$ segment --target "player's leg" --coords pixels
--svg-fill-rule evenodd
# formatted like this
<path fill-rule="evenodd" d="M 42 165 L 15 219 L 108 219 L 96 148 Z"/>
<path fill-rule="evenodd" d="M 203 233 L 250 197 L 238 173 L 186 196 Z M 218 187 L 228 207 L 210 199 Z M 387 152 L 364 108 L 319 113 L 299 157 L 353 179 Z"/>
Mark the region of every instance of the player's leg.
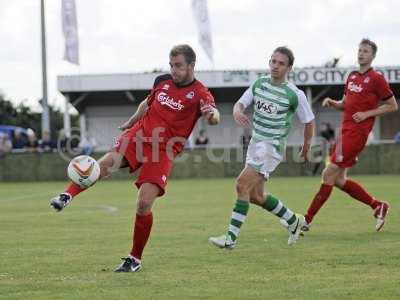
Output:
<path fill-rule="evenodd" d="M 363 188 L 361 184 L 356 181 L 347 178 L 347 168 L 336 178 L 335 186 L 339 188 L 345 192 L 353 198 L 369 206 L 374 212 L 374 216 L 377 220 L 376 226 L 376 230 L 379 231 L 384 225 L 387 214 L 390 206 L 387 202 L 379 201 L 372 196 Z"/>
<path fill-rule="evenodd" d="M 133 234 L 133 241 L 132 248 L 128 257 L 124 258 L 122 264 L 115 269 L 115 272 L 138 272 L 141 268 L 141 262 L 143 251 L 146 245 L 150 235 L 153 222 L 152 207 L 156 199 L 160 193 L 160 188 L 158 185 L 151 183 L 143 183 L 139 189 Z"/>
<path fill-rule="evenodd" d="M 374 209 L 379 205 L 379 201 L 378 201 L 371 196 L 361 185 L 361 184 L 355 181 L 348 178 L 347 177 L 347 169 L 345 169 L 345 171 L 340 174 L 339 175 L 335 182 L 335 186 L 345 192 L 353 198 L 369 206 L 373 209 Z"/>
<path fill-rule="evenodd" d="M 152 207 L 157 197 L 162 196 L 165 192 L 168 177 L 170 174 L 172 169 L 173 163 L 168 155 L 164 152 L 160 152 L 156 159 L 152 154 L 152 148 L 148 145 L 143 145 L 143 153 L 146 160 L 143 164 L 138 178 L 135 184 L 139 189 L 136 214 L 133 231 L 132 243 L 132 247 L 129 255 L 119 267 L 114 271 L 119 272 L 135 272 L 140 270 L 141 266 L 141 261 L 143 252 L 151 233 L 153 221 Z"/>
<path fill-rule="evenodd" d="M 98 161 L 100 168 L 100 175 L 99 180 L 105 177 L 110 176 L 112 172 L 114 172 L 120 168 L 126 166 L 128 162 L 124 158 L 122 154 L 117 152 L 113 151 L 107 153 Z M 64 192 L 57 196 L 52 199 L 51 200 L 50 204 L 55 210 L 60 211 L 65 207 L 71 202 L 73 198 L 88 188 L 83 188 L 73 182 L 69 183 Z"/>
<path fill-rule="evenodd" d="M 281 223 L 288 229 L 289 236 L 288 243 L 290 245 L 295 244 L 299 236 L 301 229 L 305 223 L 303 215 L 297 215 L 284 205 L 281 200 L 274 196 L 269 193 L 265 198 L 264 191 L 264 179 L 262 179 L 254 186 L 250 193 L 250 202 L 261 207 L 269 212 L 274 215 L 281 219 Z"/>
<path fill-rule="evenodd" d="M 265 178 L 262 177 L 261 176 L 250 191 L 250 203 L 258 206 L 263 207 L 263 206 L 265 202 Z"/>
<path fill-rule="evenodd" d="M 295 214 L 288 208 L 276 197 L 270 194 L 264 194 L 264 179 L 261 179 L 253 188 L 250 193 L 250 203 L 257 205 L 274 215 L 281 219 L 285 220 L 288 225 L 294 224 L 297 219 Z"/>
<path fill-rule="evenodd" d="M 337 164 L 331 163 L 327 166 L 326 166 L 322 174 L 322 183 L 319 190 L 314 197 L 308 208 L 307 212 L 305 216 L 306 224 L 303 228 L 304 231 L 307 231 L 313 219 L 320 209 L 328 199 L 331 193 L 337 177 L 343 170 Z"/>
<path fill-rule="evenodd" d="M 335 180 L 335 187 L 340 188 L 338 189 L 343 189 L 343 185 L 344 186 L 347 179 L 347 172 L 348 168 L 341 168 L 341 169 L 337 176 Z"/>
<path fill-rule="evenodd" d="M 371 207 L 374 211 L 374 215 L 377 219 L 376 230 L 379 231 L 383 226 L 385 222 L 385 218 L 389 209 L 389 204 L 385 202 L 379 201 L 370 195 L 361 185 L 361 184 L 353 180 L 348 179 L 345 177 L 346 173 L 344 173 L 344 178 L 342 177 L 337 183 L 338 187 L 355 199 Z M 351 130 L 343 131 L 342 154 L 342 162 L 339 164 L 343 167 L 350 168 L 355 164 L 359 155 L 363 150 L 368 138 L 367 132 L 363 134 L 357 131 Z M 335 160 L 338 157 L 334 157 Z"/>
<path fill-rule="evenodd" d="M 355 164 L 358 155 L 363 148 L 367 140 L 367 135 L 365 136 L 356 131 L 346 128 L 348 129 L 342 129 L 332 152 L 330 159 L 331 163 L 324 169 L 322 176 L 322 183 L 318 192 L 313 199 L 305 216 L 307 224 L 303 229 L 305 231 L 309 229 L 309 226 L 313 219 L 325 202 L 326 202 L 330 195 L 338 177 L 344 176 L 345 169 Z"/>
<path fill-rule="evenodd" d="M 209 240 L 210 242 L 218 247 L 223 248 L 232 249 L 235 245 L 242 225 L 245 221 L 249 208 L 250 192 L 255 185 L 262 179 L 263 181 L 263 175 L 258 172 L 252 167 L 247 165 L 242 171 L 238 177 L 236 181 L 236 185 L 237 199 L 234 206 L 228 228 L 227 234 L 221 236 L 215 237 L 210 237 Z"/>

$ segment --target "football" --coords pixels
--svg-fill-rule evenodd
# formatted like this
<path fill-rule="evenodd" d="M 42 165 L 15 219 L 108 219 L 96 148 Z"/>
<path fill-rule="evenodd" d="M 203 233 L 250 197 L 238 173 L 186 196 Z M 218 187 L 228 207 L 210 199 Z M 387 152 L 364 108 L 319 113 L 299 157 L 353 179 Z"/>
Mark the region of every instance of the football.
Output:
<path fill-rule="evenodd" d="M 67 171 L 69 179 L 76 184 L 83 188 L 87 188 L 94 184 L 99 178 L 100 174 L 100 167 L 97 161 L 93 158 L 85 155 L 74 157 L 69 164 Z"/>

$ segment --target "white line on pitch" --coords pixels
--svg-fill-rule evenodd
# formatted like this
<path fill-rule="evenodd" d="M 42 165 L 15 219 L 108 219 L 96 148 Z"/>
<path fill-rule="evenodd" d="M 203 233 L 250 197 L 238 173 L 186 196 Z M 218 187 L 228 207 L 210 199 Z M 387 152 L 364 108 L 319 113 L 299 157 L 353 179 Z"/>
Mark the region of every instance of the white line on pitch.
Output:
<path fill-rule="evenodd" d="M 39 197 L 49 196 L 54 195 L 58 195 L 56 194 L 60 191 L 58 190 L 59 191 L 48 192 L 44 193 L 30 194 L 23 195 L 12 198 L 6 199 L 0 199 L 0 202 L 7 201 L 13 201 L 29 199 Z"/>

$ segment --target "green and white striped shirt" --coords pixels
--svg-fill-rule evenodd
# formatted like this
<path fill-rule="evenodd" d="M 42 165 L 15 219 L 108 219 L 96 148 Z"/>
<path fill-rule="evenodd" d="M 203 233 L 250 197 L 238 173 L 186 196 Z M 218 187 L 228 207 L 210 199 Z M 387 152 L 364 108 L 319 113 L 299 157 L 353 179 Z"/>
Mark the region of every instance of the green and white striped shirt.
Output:
<path fill-rule="evenodd" d="M 281 154 L 284 151 L 288 134 L 291 128 L 293 115 L 296 114 L 302 124 L 309 123 L 314 119 L 314 115 L 305 95 L 304 92 L 297 88 L 294 84 L 287 82 L 277 85 L 273 84 L 270 76 L 262 76 L 255 81 L 245 92 L 239 100 L 245 107 L 254 104 L 253 123 L 253 128 L 252 139 L 259 141 L 270 141 Z"/>

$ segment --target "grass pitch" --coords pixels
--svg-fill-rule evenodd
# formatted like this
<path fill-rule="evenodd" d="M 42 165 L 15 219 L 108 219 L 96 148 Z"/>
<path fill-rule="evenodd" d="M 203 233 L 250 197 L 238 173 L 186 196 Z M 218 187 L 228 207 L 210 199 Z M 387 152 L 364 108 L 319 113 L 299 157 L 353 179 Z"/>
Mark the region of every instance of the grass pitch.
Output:
<path fill-rule="evenodd" d="M 129 181 L 104 181 L 82 194 L 63 213 L 55 213 L 49 207 L 49 199 L 63 189 L 63 183 L 0 183 L 0 299 L 270 299 L 400 299 L 400 227 L 399 176 L 355 176 L 376 197 L 390 201 L 391 208 L 387 223 L 381 233 L 374 232 L 375 220 L 370 209 L 337 190 L 333 194 L 314 221 L 311 231 L 294 246 L 287 246 L 287 234 L 276 217 L 257 207 L 251 207 L 236 248 L 232 251 L 216 249 L 207 243 L 208 236 L 222 234 L 226 230 L 235 198 L 234 179 L 184 180 L 170 182 L 166 196 L 158 200 L 155 205 L 153 231 L 143 258 L 143 271 L 133 274 L 117 274 L 112 272 L 120 257 L 127 254 L 131 246 L 132 219 L 137 191 Z M 273 178 L 265 187 L 293 210 L 304 213 L 310 200 L 319 187 L 319 178 Z"/>

